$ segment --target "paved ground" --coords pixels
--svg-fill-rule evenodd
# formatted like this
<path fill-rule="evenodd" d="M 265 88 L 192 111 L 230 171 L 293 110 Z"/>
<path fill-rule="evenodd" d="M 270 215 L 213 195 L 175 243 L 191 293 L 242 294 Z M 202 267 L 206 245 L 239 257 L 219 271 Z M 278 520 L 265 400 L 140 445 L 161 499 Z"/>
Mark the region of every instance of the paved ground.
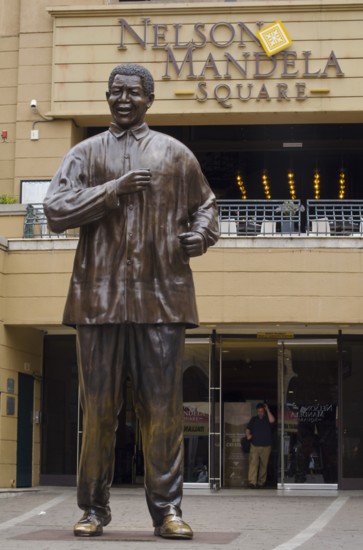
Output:
<path fill-rule="evenodd" d="M 280 492 L 272 490 L 249 491 L 225 489 L 216 493 L 198 489 L 185 491 L 183 506 L 184 517 L 193 527 L 196 537 L 191 541 L 169 541 L 154 537 L 142 489 L 136 488 L 116 488 L 111 491 L 112 523 L 105 529 L 103 537 L 90 539 L 75 538 L 72 533 L 72 526 L 81 516 L 75 502 L 75 489 L 49 487 L 20 491 L 0 490 L 0 550 L 158 550 L 295 550 L 361 550 L 363 546 L 363 491 L 345 492 L 329 491 L 314 493 L 306 491 L 292 491 Z"/>

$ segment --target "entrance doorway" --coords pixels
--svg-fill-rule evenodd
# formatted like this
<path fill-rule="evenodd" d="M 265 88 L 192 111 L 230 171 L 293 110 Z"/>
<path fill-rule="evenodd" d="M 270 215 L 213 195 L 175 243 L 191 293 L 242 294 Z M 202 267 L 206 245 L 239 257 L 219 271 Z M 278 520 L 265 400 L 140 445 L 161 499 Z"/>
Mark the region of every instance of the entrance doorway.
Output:
<path fill-rule="evenodd" d="M 34 381 L 33 377 L 25 374 L 19 373 L 18 382 L 19 391 L 18 398 L 18 417 L 17 440 L 17 460 L 16 487 L 32 487 L 32 464 L 33 442 L 33 412 L 34 390 Z"/>
<path fill-rule="evenodd" d="M 278 375 L 279 379 L 279 412 L 278 419 L 280 446 L 279 477 L 279 488 L 337 488 L 338 478 L 338 355 L 337 340 L 327 340 L 279 341 Z"/>
<path fill-rule="evenodd" d="M 223 477 L 222 485 L 226 487 L 243 487 L 247 485 L 248 455 L 244 455 L 240 448 L 240 439 L 251 416 L 255 415 L 256 403 L 266 401 L 277 420 L 273 428 L 273 443 L 268 469 L 267 486 L 283 488 L 337 488 L 338 480 L 338 350 L 337 339 L 289 340 L 264 341 L 259 339 L 249 340 L 221 337 L 220 341 L 221 389 L 223 407 L 222 430 L 223 451 L 222 464 Z"/>
<path fill-rule="evenodd" d="M 338 352 L 338 338 L 302 340 L 294 339 L 284 340 L 221 335 L 214 331 L 210 336 L 187 337 L 184 358 L 184 406 L 185 482 L 218 488 L 223 486 L 244 488 L 247 484 L 248 455 L 244 455 L 239 444 L 250 417 L 254 415 L 256 403 L 266 400 L 277 421 L 273 428 L 273 443 L 268 470 L 267 487 L 336 488 L 339 479 L 339 488 L 363 488 L 362 447 L 363 436 L 360 427 L 360 398 L 363 386 L 361 363 L 363 352 L 363 340 L 344 337 Z M 78 387 L 74 336 L 47 336 L 44 349 L 43 428 L 42 437 L 42 469 L 41 484 L 72 484 L 76 482 L 77 448 L 81 441 L 81 417 L 77 423 Z M 115 483 L 143 483 L 143 461 L 141 436 L 132 403 L 131 385 L 127 380 L 125 391 L 125 403 L 119 419 L 120 431 L 117 438 L 116 450 Z M 340 375 L 340 404 L 338 420 L 338 371 Z M 338 468 L 338 432 L 340 436 L 340 460 Z"/>
<path fill-rule="evenodd" d="M 248 340 L 241 338 L 235 338 L 221 337 L 221 355 L 223 418 L 223 487 L 248 487 L 248 467 L 249 455 L 242 452 L 240 441 L 242 436 L 251 417 L 256 415 L 256 405 L 260 402 L 267 402 L 273 415 L 277 418 L 277 360 L 278 346 L 276 340 L 263 341 L 258 339 Z M 273 438 L 272 450 L 269 461 L 266 485 L 270 487 L 277 487 L 278 461 L 278 446 L 277 429 L 276 423 L 271 426 Z"/>

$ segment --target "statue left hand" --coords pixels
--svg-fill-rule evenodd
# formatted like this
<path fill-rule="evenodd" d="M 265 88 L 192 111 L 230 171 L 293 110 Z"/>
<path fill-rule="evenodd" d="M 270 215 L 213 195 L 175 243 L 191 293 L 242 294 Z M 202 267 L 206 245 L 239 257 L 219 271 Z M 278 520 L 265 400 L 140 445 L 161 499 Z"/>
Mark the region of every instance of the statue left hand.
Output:
<path fill-rule="evenodd" d="M 199 233 L 195 232 L 187 232 L 179 235 L 178 238 L 180 239 L 181 245 L 187 254 L 188 256 L 192 257 L 199 256 L 203 254 L 205 250 L 205 244 L 203 236 Z"/>

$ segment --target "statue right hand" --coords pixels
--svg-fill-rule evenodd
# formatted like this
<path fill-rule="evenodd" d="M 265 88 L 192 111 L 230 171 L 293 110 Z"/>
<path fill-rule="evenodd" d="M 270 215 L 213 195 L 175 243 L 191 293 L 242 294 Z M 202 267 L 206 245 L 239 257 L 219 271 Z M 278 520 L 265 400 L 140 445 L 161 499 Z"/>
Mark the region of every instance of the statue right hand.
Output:
<path fill-rule="evenodd" d="M 142 191 L 146 189 L 150 186 L 151 180 L 151 173 L 149 169 L 139 169 L 130 171 L 120 178 L 116 179 L 116 187 L 118 195 L 124 194 L 128 194 L 137 192 Z"/>

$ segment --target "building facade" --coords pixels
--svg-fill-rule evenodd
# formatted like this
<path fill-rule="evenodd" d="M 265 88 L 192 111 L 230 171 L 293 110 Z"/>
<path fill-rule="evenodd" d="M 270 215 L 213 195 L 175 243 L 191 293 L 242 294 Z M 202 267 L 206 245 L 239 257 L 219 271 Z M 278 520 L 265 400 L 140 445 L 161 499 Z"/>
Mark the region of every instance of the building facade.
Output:
<path fill-rule="evenodd" d="M 107 128 L 110 118 L 105 93 L 109 73 L 117 63 L 136 62 L 148 67 L 156 80 L 156 99 L 147 119 L 150 126 L 179 138 L 195 152 L 217 197 L 220 211 L 221 240 L 204 256 L 192 260 L 201 326 L 188 334 L 185 350 L 184 394 L 186 482 L 206 486 L 246 486 L 247 457 L 241 452 L 239 440 L 257 402 L 267 399 L 277 419 L 268 480 L 271 486 L 363 488 L 362 431 L 359 415 L 363 392 L 363 200 L 361 186 L 363 111 L 362 32 L 363 2 L 330 0 L 184 2 L 79 0 L 58 2 L 54 0 L 0 0 L 0 195 L 0 362 L 0 487 L 29 486 L 41 483 L 74 483 L 83 425 L 78 403 L 74 332 L 60 324 L 78 235 L 52 235 L 47 228 L 41 204 L 44 193 L 64 154 L 77 142 Z M 140 483 L 143 475 L 141 442 L 129 388 L 126 382 L 126 404 L 121 416 L 116 448 L 115 483 Z"/>

